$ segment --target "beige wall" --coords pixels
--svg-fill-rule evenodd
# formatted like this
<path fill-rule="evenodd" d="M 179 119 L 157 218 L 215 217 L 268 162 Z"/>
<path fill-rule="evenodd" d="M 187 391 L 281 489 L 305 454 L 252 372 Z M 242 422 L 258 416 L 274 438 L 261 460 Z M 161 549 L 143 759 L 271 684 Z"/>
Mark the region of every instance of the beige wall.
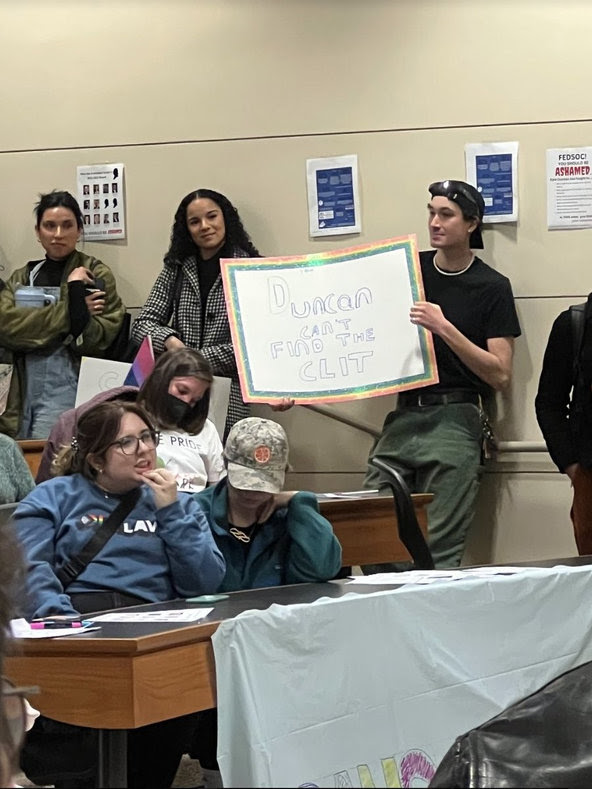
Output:
<path fill-rule="evenodd" d="M 520 222 L 487 230 L 485 259 L 512 280 L 524 334 L 517 343 L 513 391 L 499 403 L 499 438 L 509 441 L 541 441 L 532 406 L 545 341 L 555 314 L 590 291 L 589 262 L 591 231 L 546 231 L 545 149 L 592 144 L 588 104 L 590 70 L 588 32 L 592 24 L 592 3 L 566 0 L 560 5 L 544 0 L 361 0 L 71 0 L 0 0 L 0 180 L 0 262 L 6 273 L 38 255 L 31 211 L 38 193 L 55 187 L 75 190 L 75 165 L 123 161 L 126 167 L 127 241 L 85 244 L 113 268 L 126 304 L 140 307 L 161 265 L 176 204 L 185 193 L 201 185 L 220 190 L 233 199 L 256 245 L 266 254 L 299 254 L 416 232 L 421 247 L 427 243 L 425 209 L 427 184 L 439 178 L 464 176 L 464 143 L 518 140 Z M 569 487 L 545 455 L 503 456 L 488 470 L 469 554 L 479 560 L 512 560 L 574 552 L 568 519 Z M 300 407 L 280 416 L 292 438 L 293 484 L 334 490 L 359 487 L 371 438 Z M 305 175 L 305 158 L 358 153 L 364 233 L 316 241 L 308 238 Z M 385 397 L 332 408 L 378 428 L 394 399 Z"/>

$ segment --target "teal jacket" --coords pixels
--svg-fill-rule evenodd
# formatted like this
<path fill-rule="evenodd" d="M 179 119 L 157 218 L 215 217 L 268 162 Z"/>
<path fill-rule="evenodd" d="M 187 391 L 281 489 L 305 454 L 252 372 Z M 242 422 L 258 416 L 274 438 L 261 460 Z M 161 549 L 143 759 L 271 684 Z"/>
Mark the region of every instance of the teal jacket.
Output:
<path fill-rule="evenodd" d="M 316 496 L 309 492 L 297 492 L 290 501 L 287 507 L 276 510 L 268 520 L 256 532 L 247 552 L 244 545 L 228 533 L 227 504 L 227 484 L 225 478 L 215 485 L 193 495 L 206 514 L 216 542 L 226 561 L 226 573 L 218 591 L 230 591 L 308 582 L 323 582 L 335 577 L 341 566 L 341 546 L 334 534 L 331 524 L 320 514 Z"/>

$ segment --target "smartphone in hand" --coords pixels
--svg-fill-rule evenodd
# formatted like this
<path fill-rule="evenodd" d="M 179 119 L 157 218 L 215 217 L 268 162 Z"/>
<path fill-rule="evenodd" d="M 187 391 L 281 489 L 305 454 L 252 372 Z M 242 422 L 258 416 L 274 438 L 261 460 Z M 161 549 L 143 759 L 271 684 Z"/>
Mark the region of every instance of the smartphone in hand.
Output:
<path fill-rule="evenodd" d="M 99 291 L 105 292 L 105 283 L 104 279 L 97 277 L 92 283 L 85 286 L 86 296 Z"/>

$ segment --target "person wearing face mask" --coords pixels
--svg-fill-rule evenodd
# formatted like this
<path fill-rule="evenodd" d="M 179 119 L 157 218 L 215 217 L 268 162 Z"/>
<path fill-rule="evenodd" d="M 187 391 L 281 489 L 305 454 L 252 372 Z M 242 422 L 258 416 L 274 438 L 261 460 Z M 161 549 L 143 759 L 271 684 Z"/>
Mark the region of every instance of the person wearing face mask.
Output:
<path fill-rule="evenodd" d="M 462 181 L 446 180 L 429 185 L 428 225 L 432 250 L 419 253 L 425 300 L 415 302 L 410 311 L 410 321 L 432 332 L 439 378 L 438 384 L 398 394 L 397 409 L 389 413 L 370 457 L 380 459 L 400 471 L 412 492 L 431 492 L 435 497 L 428 507 L 429 545 L 437 568 L 456 567 L 461 561 L 467 533 L 473 517 L 483 462 L 484 416 L 482 401 L 507 388 L 511 379 L 514 339 L 521 334 L 510 281 L 476 256 L 472 250 L 483 248 L 481 229 L 485 206 L 482 195 L 475 187 Z M 369 464 L 365 482 L 366 488 L 385 488 L 385 482 L 378 469 Z"/>
<path fill-rule="evenodd" d="M 54 423 L 60 414 L 74 405 L 81 356 L 102 356 L 116 338 L 123 321 L 125 307 L 117 293 L 113 273 L 104 263 L 77 250 L 76 246 L 83 228 L 83 218 L 78 203 L 68 191 L 54 191 L 41 195 L 35 209 L 37 239 L 47 254 L 43 260 L 30 262 L 13 273 L 0 293 L 0 346 L 12 353 L 14 366 L 7 406 L 0 418 L 0 431 L 20 439 L 46 439 Z M 48 297 L 38 300 L 41 288 Z M 98 282 L 101 288 L 91 290 Z"/>
<path fill-rule="evenodd" d="M 169 249 L 164 258 L 164 266 L 154 285 L 142 310 L 132 326 L 131 339 L 138 344 L 150 334 L 155 354 L 186 346 L 199 350 L 211 365 L 214 375 L 231 378 L 231 387 L 225 436 L 234 422 L 249 415 L 249 408 L 242 399 L 220 271 L 220 258 L 261 257 L 243 226 L 237 210 L 224 195 L 209 189 L 199 189 L 191 192 L 182 199 L 175 214 Z"/>
<path fill-rule="evenodd" d="M 213 422 L 207 418 L 210 400 L 210 390 L 213 378 L 210 365 L 200 352 L 187 348 L 179 348 L 162 354 L 140 389 L 130 386 L 119 387 L 99 393 L 89 401 L 64 413 L 53 428 L 46 443 L 36 478 L 37 484 L 54 476 L 55 468 L 51 466 L 61 447 L 68 446 L 76 431 L 77 422 L 84 413 L 102 402 L 117 400 L 137 402 L 147 409 L 162 434 L 157 452 L 159 465 L 171 471 L 175 477 L 179 491 L 193 493 L 219 481 L 225 474 L 222 443 Z"/>
<path fill-rule="evenodd" d="M 137 402 L 149 412 L 160 432 L 160 441 L 157 452 L 159 463 L 174 475 L 179 492 L 195 493 L 217 482 L 225 476 L 222 442 L 212 421 L 207 418 L 213 377 L 210 364 L 200 352 L 186 347 L 164 352 L 157 360 L 154 368 L 139 390 Z"/>

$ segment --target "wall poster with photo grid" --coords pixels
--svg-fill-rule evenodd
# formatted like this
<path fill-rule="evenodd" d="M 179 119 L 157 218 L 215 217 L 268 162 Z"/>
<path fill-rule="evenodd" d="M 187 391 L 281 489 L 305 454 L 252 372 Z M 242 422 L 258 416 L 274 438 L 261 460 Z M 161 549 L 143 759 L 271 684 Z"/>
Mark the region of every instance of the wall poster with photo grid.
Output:
<path fill-rule="evenodd" d="M 126 239 L 124 203 L 124 165 L 120 163 L 106 164 L 85 165 L 77 167 L 77 197 L 82 212 L 84 225 L 84 236 L 86 240 L 103 240 Z"/>

